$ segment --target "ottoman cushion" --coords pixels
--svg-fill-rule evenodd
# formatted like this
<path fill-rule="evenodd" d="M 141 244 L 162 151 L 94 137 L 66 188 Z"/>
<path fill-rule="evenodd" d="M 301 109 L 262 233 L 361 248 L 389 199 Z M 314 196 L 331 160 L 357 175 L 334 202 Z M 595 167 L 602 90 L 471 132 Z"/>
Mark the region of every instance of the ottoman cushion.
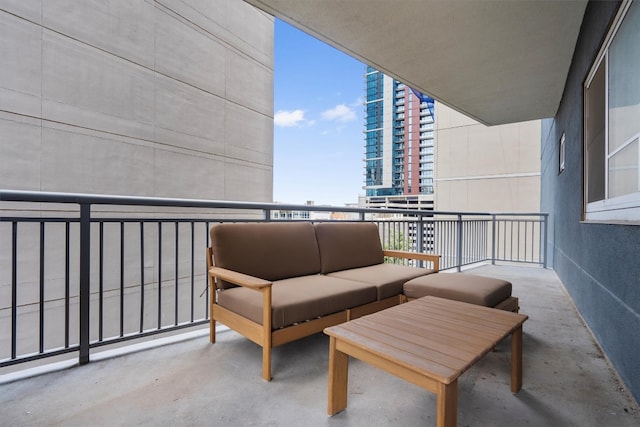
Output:
<path fill-rule="evenodd" d="M 512 288 L 512 284 L 505 280 L 480 276 L 457 273 L 435 273 L 410 280 L 404 284 L 404 294 L 409 298 L 418 298 L 426 296 L 433 296 L 455 300 L 489 307 L 493 307 L 507 298 L 511 296 Z"/>

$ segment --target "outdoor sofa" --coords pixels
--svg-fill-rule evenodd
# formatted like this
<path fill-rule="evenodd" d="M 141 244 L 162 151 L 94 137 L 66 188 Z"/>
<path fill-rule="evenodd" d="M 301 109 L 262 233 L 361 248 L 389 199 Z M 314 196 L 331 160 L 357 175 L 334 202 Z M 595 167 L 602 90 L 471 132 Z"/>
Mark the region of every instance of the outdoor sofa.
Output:
<path fill-rule="evenodd" d="M 215 326 L 218 321 L 263 347 L 262 375 L 265 380 L 271 380 L 271 348 L 320 332 L 325 328 L 399 304 L 403 301 L 403 284 L 411 279 L 438 271 L 439 257 L 435 255 L 383 250 L 377 226 L 373 223 L 333 222 L 313 224 L 309 222 L 268 222 L 264 223 L 224 223 L 211 226 L 211 246 L 208 251 L 210 285 L 211 289 L 210 340 L 215 343 Z M 431 269 L 385 263 L 385 256 L 415 259 L 430 262 Z"/>
<path fill-rule="evenodd" d="M 429 295 L 435 288 L 436 296 L 447 297 L 447 293 L 438 290 L 443 279 L 454 292 L 449 298 L 463 300 L 474 292 L 472 275 L 438 273 L 440 259 L 438 255 L 383 249 L 378 228 L 374 223 L 360 222 L 248 222 L 216 224 L 210 228 L 211 245 L 207 250 L 210 297 L 210 341 L 214 344 L 216 337 L 216 321 L 224 324 L 262 347 L 262 377 L 269 382 L 271 378 L 271 348 L 323 331 L 326 328 L 405 302 L 405 283 L 414 283 L 409 289 L 412 297 Z M 496 298 L 506 297 L 507 287 L 495 280 L 487 301 L 487 290 L 481 287 L 477 298 L 469 302 L 493 306 Z M 448 278 L 438 276 L 468 276 L 459 278 L 462 288 L 470 288 L 455 293 L 457 286 Z M 390 258 L 415 260 L 409 265 L 386 262 Z M 436 275 L 436 280 L 423 284 L 414 282 Z M 517 298 L 514 309 L 510 304 L 507 309 L 517 312 Z M 508 298 L 511 298 L 511 285 L 508 281 Z M 421 267 L 426 263 L 429 268 Z"/>

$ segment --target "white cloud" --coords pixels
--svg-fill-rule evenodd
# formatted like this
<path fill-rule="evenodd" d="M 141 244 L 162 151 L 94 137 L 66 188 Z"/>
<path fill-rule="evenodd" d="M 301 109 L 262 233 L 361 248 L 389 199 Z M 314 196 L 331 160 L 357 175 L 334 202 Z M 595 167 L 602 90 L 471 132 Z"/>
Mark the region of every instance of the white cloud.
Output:
<path fill-rule="evenodd" d="M 348 122 L 356 120 L 356 114 L 353 109 L 343 104 L 339 104 L 333 108 L 322 112 L 322 118 L 326 120 L 334 120 L 340 122 Z"/>
<path fill-rule="evenodd" d="M 276 126 L 287 127 L 296 127 L 301 125 L 305 121 L 304 116 L 304 111 L 300 109 L 290 111 L 285 111 L 281 110 L 275 113 L 274 118 L 274 123 Z"/>

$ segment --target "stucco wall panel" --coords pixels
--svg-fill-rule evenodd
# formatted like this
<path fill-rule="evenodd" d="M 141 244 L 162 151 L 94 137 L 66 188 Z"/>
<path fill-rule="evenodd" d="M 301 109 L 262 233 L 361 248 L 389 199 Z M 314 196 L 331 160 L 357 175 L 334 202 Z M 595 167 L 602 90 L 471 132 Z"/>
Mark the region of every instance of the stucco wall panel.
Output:
<path fill-rule="evenodd" d="M 0 13 L 0 58 L 2 58 L 2 66 L 0 66 L 0 110 L 14 112 L 27 115 L 36 116 L 40 114 L 41 76 L 41 30 L 39 26 L 6 13 Z"/>
<path fill-rule="evenodd" d="M 40 182 L 41 142 L 40 144 L 41 125 L 40 120 L 5 114 L 0 113 L 0 171 L 4 171 L 1 186 L 18 190 L 29 190 L 35 188 L 39 188 Z"/>
<path fill-rule="evenodd" d="M 194 27 L 192 23 L 187 23 L 172 14 L 156 11 L 157 20 L 155 27 L 155 68 L 158 72 L 207 92 L 220 96 L 224 96 L 225 90 L 225 72 L 226 50 L 221 41 L 209 33 Z"/>
<path fill-rule="evenodd" d="M 234 0 L 225 0 L 218 3 L 225 4 L 227 11 L 225 25 L 229 32 L 229 39 L 233 40 L 234 45 L 241 51 L 247 53 L 249 56 L 268 68 L 273 68 L 273 58 L 274 41 L 272 37 L 266 37 L 263 35 L 272 31 L 273 21 L 273 17 L 260 10 L 254 8 L 247 3 Z M 248 16 L 251 17 L 252 25 L 246 26 Z"/>
<path fill-rule="evenodd" d="M 268 143 L 270 136 L 273 135 L 273 120 L 270 116 L 262 115 L 257 115 L 251 110 L 228 101 L 226 105 L 225 122 L 225 155 L 233 158 L 244 159 L 248 161 L 256 163 L 259 167 L 263 168 L 273 163 L 273 144 Z"/>
<path fill-rule="evenodd" d="M 199 155 L 198 153 L 178 152 L 161 149 L 155 149 L 154 153 L 153 174 L 156 178 L 154 192 L 160 197 L 173 197 L 202 199 L 225 200 L 224 186 L 225 178 L 225 162 L 223 158 Z M 190 188 L 185 188 L 183 183 L 175 179 L 176 176 L 190 176 Z"/>
<path fill-rule="evenodd" d="M 233 51 L 228 51 L 226 66 L 226 95 L 227 99 L 254 110 L 259 113 L 269 116 L 273 116 L 273 70 L 247 56 L 239 54 Z M 244 70 L 241 74 L 236 70 Z"/>
<path fill-rule="evenodd" d="M 43 118 L 96 130 L 139 137 L 152 140 L 152 127 L 154 120 L 154 74 L 149 70 L 129 63 L 119 58 L 74 41 L 55 33 L 45 31 L 43 51 L 43 79 L 42 88 Z"/>
<path fill-rule="evenodd" d="M 154 96 L 155 126 L 163 131 L 163 142 L 207 153 L 218 152 L 216 141 L 222 140 L 224 133 L 224 123 L 225 101 L 221 98 L 178 81 L 159 76 L 156 80 L 156 90 Z"/>
<path fill-rule="evenodd" d="M 83 0 L 83 6 L 79 7 L 77 0 L 43 1 L 43 26 L 63 35 L 80 41 L 84 44 L 100 49 L 109 54 L 123 58 L 136 64 L 150 68 L 154 67 L 154 53 L 155 37 L 154 32 L 156 12 L 153 2 L 120 0 Z"/>
<path fill-rule="evenodd" d="M 62 188 L 69 192 L 108 194 L 125 194 L 137 196 L 152 194 L 154 182 L 153 169 L 154 156 L 152 148 L 129 143 L 126 139 L 110 135 L 85 132 L 80 133 L 74 128 L 58 126 L 54 127 L 42 127 L 42 154 L 40 191 L 58 191 Z"/>
<path fill-rule="evenodd" d="M 233 200 L 261 201 L 260 196 L 266 192 L 272 192 L 273 187 L 273 183 L 271 178 L 272 170 L 266 167 L 262 168 L 253 163 L 235 162 L 230 160 L 225 163 L 224 199 Z"/>

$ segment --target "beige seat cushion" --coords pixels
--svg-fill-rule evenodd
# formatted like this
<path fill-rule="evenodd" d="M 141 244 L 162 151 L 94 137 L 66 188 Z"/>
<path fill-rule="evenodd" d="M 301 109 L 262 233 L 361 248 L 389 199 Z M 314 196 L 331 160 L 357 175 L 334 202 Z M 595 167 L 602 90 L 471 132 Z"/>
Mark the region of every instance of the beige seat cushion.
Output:
<path fill-rule="evenodd" d="M 350 281 L 339 278 L 320 275 L 312 275 L 274 281 L 272 287 L 272 328 L 276 329 L 337 312 L 376 301 L 377 297 L 377 291 L 375 286 L 360 282 Z M 218 292 L 218 304 L 257 323 L 262 324 L 262 294 L 254 290 L 240 287 L 235 287 Z"/>
<path fill-rule="evenodd" d="M 489 307 L 493 307 L 502 301 L 511 296 L 512 288 L 512 284 L 505 280 L 481 276 L 456 273 L 438 273 L 420 277 L 411 280 L 404 284 L 404 294 L 410 298 L 418 298 L 426 296 L 433 296 L 455 300 Z"/>
<path fill-rule="evenodd" d="M 328 276 L 368 283 L 376 286 L 378 294 L 378 301 L 387 298 L 403 293 L 403 284 L 409 280 L 428 274 L 432 274 L 435 270 L 401 265 L 383 263 L 370 266 L 334 272 Z"/>

